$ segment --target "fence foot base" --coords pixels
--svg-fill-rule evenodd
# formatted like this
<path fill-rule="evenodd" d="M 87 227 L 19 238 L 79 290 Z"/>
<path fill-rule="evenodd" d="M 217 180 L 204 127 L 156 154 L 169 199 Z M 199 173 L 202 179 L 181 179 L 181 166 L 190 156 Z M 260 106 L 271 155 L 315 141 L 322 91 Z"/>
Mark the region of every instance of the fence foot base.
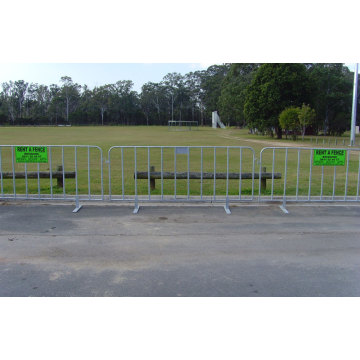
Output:
<path fill-rule="evenodd" d="M 280 209 L 286 214 L 288 214 L 289 213 L 287 209 L 284 207 L 286 206 L 280 205 Z"/>
<path fill-rule="evenodd" d="M 136 205 L 133 211 L 133 214 L 137 214 L 139 211 L 139 207 L 140 209 L 139 205 Z"/>
<path fill-rule="evenodd" d="M 231 213 L 231 212 L 228 206 L 224 205 L 224 209 L 226 213 L 226 214 L 230 215 Z"/>
<path fill-rule="evenodd" d="M 82 208 L 82 205 L 77 205 L 75 209 L 71 212 L 76 213 Z"/>
<path fill-rule="evenodd" d="M 230 215 L 231 213 L 229 206 L 229 199 L 227 195 L 226 200 L 226 202 L 224 206 L 224 209 L 227 215 Z"/>

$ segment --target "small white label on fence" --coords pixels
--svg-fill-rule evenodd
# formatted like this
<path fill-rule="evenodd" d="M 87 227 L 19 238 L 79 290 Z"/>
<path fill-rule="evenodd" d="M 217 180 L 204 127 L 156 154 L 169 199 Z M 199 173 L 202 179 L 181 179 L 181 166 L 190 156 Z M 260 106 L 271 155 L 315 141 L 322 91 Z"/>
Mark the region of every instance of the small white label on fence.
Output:
<path fill-rule="evenodd" d="M 187 147 L 176 147 L 176 152 L 177 156 L 179 154 L 183 154 L 188 155 L 189 153 L 189 148 Z"/>

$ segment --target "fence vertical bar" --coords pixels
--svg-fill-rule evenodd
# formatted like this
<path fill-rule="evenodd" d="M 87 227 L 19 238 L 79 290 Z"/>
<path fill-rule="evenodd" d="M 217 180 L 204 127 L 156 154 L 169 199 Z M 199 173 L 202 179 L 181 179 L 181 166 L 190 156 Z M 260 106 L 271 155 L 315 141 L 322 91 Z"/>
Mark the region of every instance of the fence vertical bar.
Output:
<path fill-rule="evenodd" d="M 14 198 L 16 198 L 16 188 L 15 177 L 15 173 L 14 162 L 15 164 L 14 157 L 14 148 L 15 147 L 11 146 L 12 158 L 12 165 L 13 181 L 13 188 Z"/>
<path fill-rule="evenodd" d="M 297 175 L 296 192 L 296 200 L 298 200 L 298 195 L 299 185 L 299 181 L 300 165 L 300 151 L 302 150 L 298 149 L 298 153 L 297 166 Z"/>
<path fill-rule="evenodd" d="M 227 147 L 227 168 L 226 183 L 226 196 L 228 199 L 229 178 L 229 147 Z"/>
<path fill-rule="evenodd" d="M 37 178 L 38 182 L 37 180 L 38 184 L 38 197 L 40 200 L 40 173 L 39 175 L 40 170 L 39 161 L 37 164 Z"/>
<path fill-rule="evenodd" d="M 273 200 L 274 186 L 274 178 L 275 162 L 275 149 L 273 149 L 272 166 L 272 175 L 271 192 L 271 200 Z"/>
<path fill-rule="evenodd" d="M 262 170 L 262 158 L 263 150 L 264 150 L 263 148 L 260 152 L 260 162 L 258 163 L 259 165 L 259 176 L 258 193 L 258 201 L 260 204 L 261 198 L 261 186 Z"/>
<path fill-rule="evenodd" d="M 91 193 L 90 176 L 90 147 L 88 146 L 87 148 L 88 152 L 87 150 L 88 164 L 88 198 L 90 201 L 91 197 Z"/>
<path fill-rule="evenodd" d="M 134 147 L 134 163 L 135 169 L 134 173 L 135 177 L 135 185 L 134 183 L 135 189 L 135 198 L 137 199 L 138 194 L 137 193 L 137 149 L 138 148 Z"/>
<path fill-rule="evenodd" d="M 359 199 L 359 194 L 360 178 L 360 151 L 359 153 L 359 160 L 358 171 L 357 186 L 356 200 L 358 201 Z"/>
<path fill-rule="evenodd" d="M 240 148 L 240 156 L 239 173 L 239 200 L 241 200 L 241 199 L 242 193 L 241 195 L 242 189 L 242 148 Z"/>
<path fill-rule="evenodd" d="M 27 170 L 27 163 L 24 164 L 25 176 L 25 186 L 26 198 L 28 198 L 28 185 Z"/>
<path fill-rule="evenodd" d="M 66 196 L 65 189 L 65 175 L 64 158 L 64 146 L 62 146 L 62 169 L 63 185 L 63 196 L 64 200 Z"/>
<path fill-rule="evenodd" d="M 121 170 L 122 186 L 122 198 L 124 201 L 125 197 L 124 182 L 124 157 L 123 150 L 125 149 L 121 148 Z"/>
<path fill-rule="evenodd" d="M 79 202 L 78 185 L 78 174 L 77 157 L 77 147 L 76 145 L 74 150 L 75 162 L 75 184 L 76 190 L 75 188 L 76 197 L 75 195 L 76 206 L 74 210 L 73 209 L 73 213 L 77 213 L 82 207 Z"/>
<path fill-rule="evenodd" d="M 190 197 L 190 159 L 189 161 L 190 155 L 190 147 L 188 147 L 187 150 L 187 197 L 188 201 Z"/>
<path fill-rule="evenodd" d="M 200 191 L 200 197 L 202 201 L 203 195 L 203 147 L 201 147 L 201 174 Z"/>
<path fill-rule="evenodd" d="M 111 147 L 108 152 L 108 173 L 109 187 L 109 191 L 108 189 L 109 195 L 109 200 L 110 202 L 112 197 L 111 190 L 111 158 L 110 160 L 111 156 Z"/>
<path fill-rule="evenodd" d="M 177 173 L 176 175 L 177 168 L 176 159 L 177 161 L 176 148 L 175 146 L 174 151 L 174 199 L 176 199 L 176 183 Z"/>
<path fill-rule="evenodd" d="M 148 170 L 148 197 L 149 201 L 151 199 L 150 188 L 150 147 L 147 147 L 147 154 Z"/>
<path fill-rule="evenodd" d="M 310 165 L 309 178 L 309 182 L 308 197 L 308 201 L 310 201 L 311 194 L 311 190 L 312 174 L 312 170 L 313 154 L 313 149 L 311 149 L 310 156 Z"/>
<path fill-rule="evenodd" d="M 252 169 L 252 195 L 251 200 L 255 199 L 254 198 L 254 186 L 255 170 L 255 155 L 253 151 L 252 152 L 253 156 Z M 260 184 L 260 179 L 259 182 Z M 261 161 L 260 162 L 261 164 Z M 260 194 L 259 195 L 260 197 Z"/>
<path fill-rule="evenodd" d="M 77 163 L 77 147 L 76 145 L 74 150 L 75 152 L 74 157 L 75 155 L 75 186 L 76 198 L 78 198 L 78 180 Z"/>
<path fill-rule="evenodd" d="M 320 196 L 320 200 L 322 200 L 323 196 L 323 187 L 324 171 L 324 166 L 320 167 L 322 168 L 321 171 L 322 169 L 321 178 L 321 187 Z"/>
<path fill-rule="evenodd" d="M 334 166 L 334 170 L 333 181 L 333 188 L 332 199 L 333 201 L 335 197 L 336 185 L 336 166 Z"/>
<path fill-rule="evenodd" d="M 100 150 L 100 163 L 101 179 L 101 199 L 104 200 L 104 191 L 103 174 L 103 153 L 101 148 L 99 148 Z"/>
<path fill-rule="evenodd" d="M 0 145 L 0 177 L 1 193 L 2 198 L 3 196 L 3 181 L 2 166 L 2 148 Z"/>
<path fill-rule="evenodd" d="M 50 176 L 50 187 L 51 195 L 51 199 L 53 199 L 53 183 L 52 179 L 53 181 L 52 174 L 52 148 L 53 147 L 49 146 L 49 160 Z"/>
<path fill-rule="evenodd" d="M 345 189 L 344 201 L 346 201 L 347 196 L 348 184 L 348 177 L 349 167 L 349 163 L 350 151 L 352 150 L 348 150 L 347 152 L 347 156 L 346 171 Z"/>
<path fill-rule="evenodd" d="M 213 193 L 213 199 L 215 202 L 216 196 L 216 147 L 214 147 L 214 173 L 213 177 L 214 176 Z"/>
<path fill-rule="evenodd" d="M 283 212 L 288 213 L 287 209 L 286 208 L 286 194 L 287 176 L 287 172 L 288 154 L 288 148 L 286 148 L 285 157 L 285 167 L 284 184 L 283 201 L 281 208 Z"/>
<path fill-rule="evenodd" d="M 163 200 L 163 195 L 164 197 L 163 192 L 163 147 L 161 147 L 161 200 Z"/>
<path fill-rule="evenodd" d="M 134 147 L 134 155 L 135 169 L 134 173 L 135 179 L 135 189 L 134 208 L 133 213 L 136 214 L 138 213 L 139 209 L 138 201 L 137 184 L 137 149 L 138 148 Z"/>

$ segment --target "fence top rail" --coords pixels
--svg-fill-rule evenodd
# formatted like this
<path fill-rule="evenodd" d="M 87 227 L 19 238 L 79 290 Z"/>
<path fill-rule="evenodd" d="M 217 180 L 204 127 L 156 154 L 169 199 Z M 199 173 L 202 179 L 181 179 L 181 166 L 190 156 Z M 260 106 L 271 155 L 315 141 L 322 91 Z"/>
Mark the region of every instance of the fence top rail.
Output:
<path fill-rule="evenodd" d="M 331 147 L 325 147 L 321 148 L 317 147 L 264 147 L 261 151 L 261 153 L 265 151 L 266 150 L 276 150 L 280 149 L 284 150 L 288 149 L 289 150 L 319 150 L 317 149 L 326 150 L 332 150 L 335 148 Z M 336 148 L 336 150 L 351 150 L 360 151 L 360 148 L 356 148 L 348 147 L 346 148 Z"/>
<path fill-rule="evenodd" d="M 188 145 L 190 146 L 185 145 L 173 146 L 168 145 L 162 146 L 149 146 L 143 145 L 131 146 L 128 145 L 124 146 L 114 146 L 110 147 L 109 151 L 115 148 L 207 148 L 212 149 L 216 148 L 231 149 L 248 149 L 252 151 L 254 151 L 252 147 L 244 146 L 198 146 Z"/>
<path fill-rule="evenodd" d="M 247 149 L 251 151 L 253 155 L 254 159 L 255 157 L 255 151 L 252 147 L 246 146 L 153 146 L 139 145 L 133 146 L 128 145 L 124 146 L 113 146 L 109 148 L 108 152 L 108 156 L 110 159 L 110 155 L 112 150 L 117 148 L 124 149 L 166 149 L 164 148 L 171 149 L 181 148 L 194 149 Z"/>
<path fill-rule="evenodd" d="M 102 148 L 98 146 L 94 145 L 62 145 L 44 144 L 40 144 L 42 145 L 36 144 L 14 144 L 10 145 L 8 144 L 4 145 L 0 144 L 0 147 L 15 147 L 24 146 L 31 147 L 29 146 L 40 147 L 46 146 L 49 147 L 72 147 L 92 148 L 96 148 L 100 150 L 102 153 Z"/>

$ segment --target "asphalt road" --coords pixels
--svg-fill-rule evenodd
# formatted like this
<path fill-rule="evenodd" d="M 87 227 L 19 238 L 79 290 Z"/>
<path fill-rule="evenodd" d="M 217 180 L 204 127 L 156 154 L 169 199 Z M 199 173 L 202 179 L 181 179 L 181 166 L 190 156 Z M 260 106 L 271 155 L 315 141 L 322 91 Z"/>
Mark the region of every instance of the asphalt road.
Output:
<path fill-rule="evenodd" d="M 86 205 L 76 214 L 72 213 L 73 205 L 67 204 L 54 205 L 28 203 L 16 204 L 0 202 L 0 297 L 46 296 L 132 296 L 172 296 L 280 297 L 287 296 L 360 296 L 360 206 L 288 206 L 289 214 L 285 214 L 275 205 L 231 207 L 232 215 L 226 215 L 224 209 L 218 206 L 143 206 L 137 215 L 132 214 L 132 206 L 110 206 Z"/>

